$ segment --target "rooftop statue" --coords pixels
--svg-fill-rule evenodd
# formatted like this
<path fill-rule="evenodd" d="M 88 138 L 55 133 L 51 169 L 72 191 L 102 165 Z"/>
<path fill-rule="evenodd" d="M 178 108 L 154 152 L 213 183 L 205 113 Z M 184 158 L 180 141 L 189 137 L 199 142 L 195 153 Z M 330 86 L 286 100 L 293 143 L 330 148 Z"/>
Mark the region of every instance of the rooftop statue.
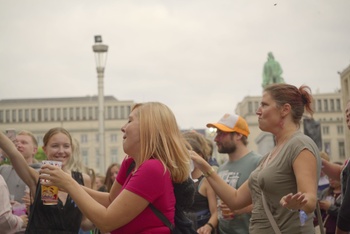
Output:
<path fill-rule="evenodd" d="M 263 70 L 263 78 L 262 87 L 264 88 L 268 85 L 275 83 L 285 83 L 284 79 L 280 76 L 283 72 L 283 71 L 279 63 L 275 60 L 273 55 L 272 52 L 269 52 L 268 55 L 268 60 L 265 62 Z"/>

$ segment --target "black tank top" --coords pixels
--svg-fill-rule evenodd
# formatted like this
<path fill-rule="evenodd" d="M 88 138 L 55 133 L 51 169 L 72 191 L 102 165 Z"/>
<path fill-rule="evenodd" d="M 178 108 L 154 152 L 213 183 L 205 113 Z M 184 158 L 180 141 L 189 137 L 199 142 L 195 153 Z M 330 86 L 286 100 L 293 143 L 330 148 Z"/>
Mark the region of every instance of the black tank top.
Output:
<path fill-rule="evenodd" d="M 72 199 L 68 194 L 65 206 L 60 199 L 57 205 L 43 205 L 41 198 L 41 190 L 40 179 L 37 186 L 34 202 L 35 203 L 31 206 L 31 210 L 28 225 L 25 233 L 28 234 L 78 234 L 80 227 L 82 218 L 82 214 L 75 203 Z M 72 176 L 79 184 L 84 185 L 82 174 L 79 172 L 72 172 Z"/>

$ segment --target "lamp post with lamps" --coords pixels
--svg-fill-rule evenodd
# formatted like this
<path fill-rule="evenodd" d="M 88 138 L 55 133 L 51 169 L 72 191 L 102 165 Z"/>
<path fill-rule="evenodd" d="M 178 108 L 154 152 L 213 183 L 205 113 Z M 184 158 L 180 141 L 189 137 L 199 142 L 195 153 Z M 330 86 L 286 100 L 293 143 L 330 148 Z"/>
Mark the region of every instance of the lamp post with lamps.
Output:
<path fill-rule="evenodd" d="M 93 50 L 95 54 L 95 59 L 97 72 L 98 84 L 98 110 L 99 132 L 99 156 L 98 154 L 99 160 L 99 172 L 104 174 L 105 168 L 105 141 L 104 118 L 104 80 L 103 82 L 104 77 L 104 73 L 107 57 L 108 46 L 103 44 L 102 43 L 102 37 L 99 35 L 95 35 L 95 43 L 93 46 Z"/>

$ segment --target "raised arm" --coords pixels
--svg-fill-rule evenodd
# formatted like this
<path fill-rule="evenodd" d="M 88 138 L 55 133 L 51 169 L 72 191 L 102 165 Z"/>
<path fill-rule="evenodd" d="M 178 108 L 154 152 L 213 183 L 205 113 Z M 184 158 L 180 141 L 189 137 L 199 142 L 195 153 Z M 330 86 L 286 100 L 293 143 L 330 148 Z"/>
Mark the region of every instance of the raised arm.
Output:
<path fill-rule="evenodd" d="M 242 184 L 238 190 L 232 187 L 223 180 L 214 170 L 207 161 L 206 161 L 200 156 L 193 151 L 191 151 L 191 157 L 196 166 L 207 176 L 206 178 L 209 183 L 215 192 L 226 205 L 232 210 L 237 210 L 245 207 L 253 203 L 252 202 L 249 186 L 248 188 L 248 181 Z"/>
<path fill-rule="evenodd" d="M 340 175 L 343 168 L 343 167 L 344 166 L 333 163 L 332 163 L 326 160 L 322 159 L 322 170 L 327 176 L 336 180 L 340 180 Z"/>
<path fill-rule="evenodd" d="M 12 164 L 12 165 L 19 176 L 27 185 L 31 190 L 33 194 L 35 194 L 36 186 L 39 176 L 38 172 L 34 169 L 29 166 L 22 155 L 21 154 L 17 149 L 13 142 L 5 135 L 1 132 L 0 133 L 0 148 L 6 153 Z"/>

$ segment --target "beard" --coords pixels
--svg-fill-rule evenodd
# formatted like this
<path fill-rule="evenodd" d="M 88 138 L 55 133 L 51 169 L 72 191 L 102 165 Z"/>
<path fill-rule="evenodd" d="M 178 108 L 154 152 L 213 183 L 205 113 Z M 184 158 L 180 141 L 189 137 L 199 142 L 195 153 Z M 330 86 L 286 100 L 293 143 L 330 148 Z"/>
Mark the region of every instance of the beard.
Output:
<path fill-rule="evenodd" d="M 235 152 L 237 148 L 235 144 L 233 143 L 229 145 L 222 145 L 218 146 L 218 152 L 223 154 L 225 153 L 229 154 Z"/>

